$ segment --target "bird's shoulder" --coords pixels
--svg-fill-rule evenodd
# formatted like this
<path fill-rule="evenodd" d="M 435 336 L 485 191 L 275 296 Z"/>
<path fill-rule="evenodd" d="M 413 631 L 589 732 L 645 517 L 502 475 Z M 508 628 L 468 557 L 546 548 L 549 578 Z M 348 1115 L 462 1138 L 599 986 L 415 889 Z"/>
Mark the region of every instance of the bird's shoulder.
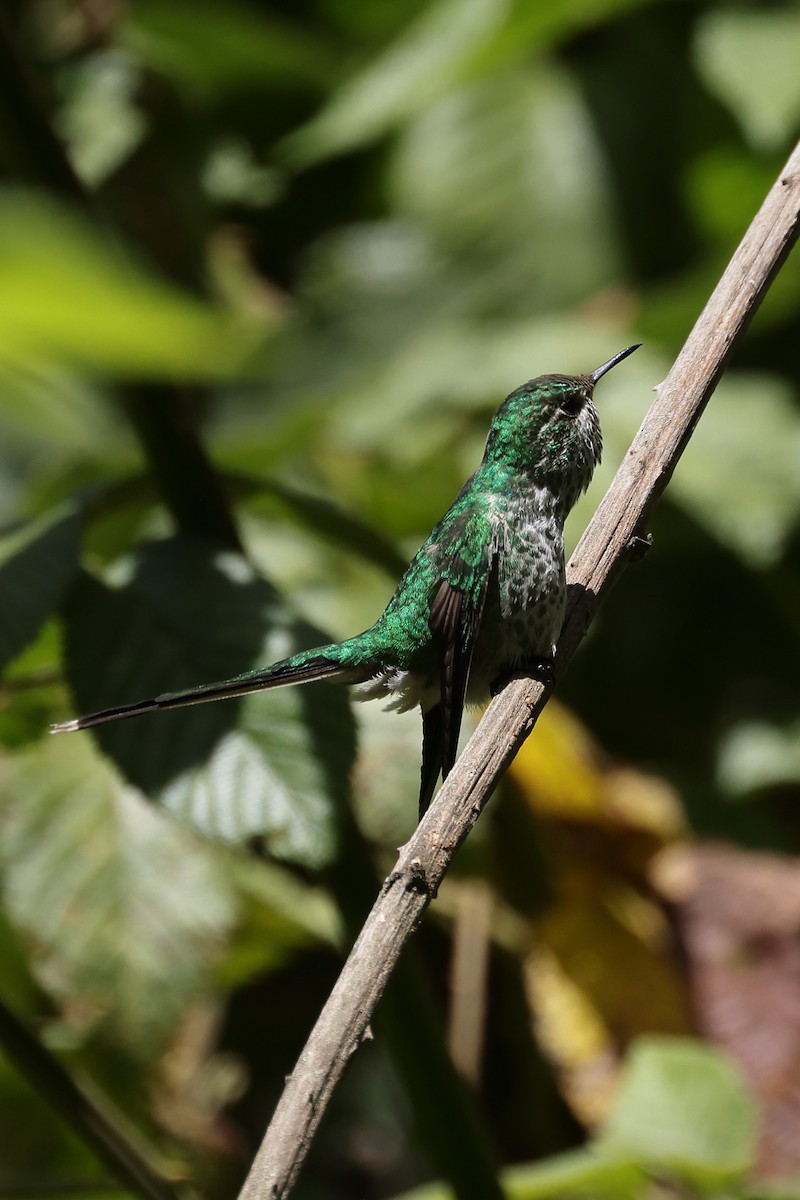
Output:
<path fill-rule="evenodd" d="M 497 539 L 503 523 L 498 517 L 496 497 L 482 489 L 467 484 L 434 529 L 418 553 L 419 568 L 434 579 L 445 579 L 458 588 L 468 591 L 480 586 L 497 552 Z"/>

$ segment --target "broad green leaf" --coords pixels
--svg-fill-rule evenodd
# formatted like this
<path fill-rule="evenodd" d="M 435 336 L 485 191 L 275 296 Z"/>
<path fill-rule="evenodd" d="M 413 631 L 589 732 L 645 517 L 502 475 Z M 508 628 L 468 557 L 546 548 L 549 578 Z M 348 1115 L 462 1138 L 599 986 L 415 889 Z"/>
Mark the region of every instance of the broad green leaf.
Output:
<path fill-rule="evenodd" d="M 41 737 L 49 728 L 55 707 L 63 701 L 62 665 L 63 645 L 61 624 L 55 612 L 53 616 L 46 620 L 36 636 L 8 666 L 0 682 L 0 744 L 10 748 L 18 748 Z"/>
<path fill-rule="evenodd" d="M 41 984 L 55 997 L 80 1007 L 86 1025 L 102 1023 L 151 1054 L 172 1032 L 185 1007 L 210 980 L 210 972 L 233 918 L 231 896 L 207 848 L 153 809 L 98 756 L 86 738 L 48 738 L 37 750 L 26 753 L 6 774 L 2 791 L 0 853 L 7 913 L 30 944 L 33 967 Z"/>
<path fill-rule="evenodd" d="M 262 336 L 253 327 L 231 313 L 202 302 L 146 270 L 125 253 L 99 226 L 93 228 L 66 208 L 33 193 L 5 192 L 0 195 L 0 363 L 39 363 L 42 359 L 77 364 L 96 371 L 141 378 L 169 376 L 190 380 L 217 379 L 240 373 Z"/>
<path fill-rule="evenodd" d="M 0 540 L 0 670 L 20 653 L 35 636 L 47 617 L 55 610 L 65 590 L 77 573 L 80 547 L 80 516 L 76 508 L 70 506 L 59 509 Z"/>
<path fill-rule="evenodd" d="M 236 930 L 216 971 L 216 978 L 228 991 L 266 972 L 277 970 L 299 951 L 307 947 L 322 945 L 340 948 L 343 933 L 340 913 L 328 892 L 298 877 L 295 873 L 267 859 L 237 852 L 231 855 L 228 864 L 239 898 L 240 912 Z"/>
<path fill-rule="evenodd" d="M 598 1146 L 604 1151 L 628 1154 L 642 1164 L 706 1182 L 739 1176 L 753 1165 L 757 1130 L 757 1108 L 733 1066 L 719 1051 L 693 1040 L 650 1036 L 639 1039 L 630 1052 L 614 1109 Z"/>
<path fill-rule="evenodd" d="M 640 1166 L 622 1156 L 607 1154 L 593 1146 L 566 1153 L 529 1165 L 515 1167 L 503 1173 L 502 1183 L 510 1200 L 544 1200 L 551 1196 L 575 1195 L 624 1200 L 643 1196 L 646 1176 Z"/>
<path fill-rule="evenodd" d="M 569 36 L 649 0 L 575 0 L 567 6 L 560 0 L 540 0 L 535 5 L 523 0 L 439 0 L 431 5 L 376 59 L 336 92 L 328 105 L 314 119 L 284 142 L 289 162 L 301 165 L 359 146 L 390 131 L 460 87 L 493 73 L 500 76 L 510 67 Z"/>
<path fill-rule="evenodd" d="M 255 480 L 236 478 L 233 482 L 233 491 L 248 498 L 248 507 L 257 511 L 263 507 L 282 509 L 296 521 L 327 540 L 357 554 L 399 578 L 408 562 L 393 546 L 365 521 L 328 500 L 272 480 Z"/>
<path fill-rule="evenodd" d="M 779 559 L 800 514 L 800 418 L 789 385 L 778 377 L 738 372 L 722 381 L 676 469 L 670 485 L 670 495 L 723 542 L 754 567 L 769 566 Z"/>
<path fill-rule="evenodd" d="M 288 141 L 289 158 L 301 164 L 363 144 L 423 109 L 454 86 L 468 78 L 472 58 L 480 52 L 487 37 L 499 27 L 509 11 L 509 0 L 437 0 L 376 60 L 368 65 L 363 72 L 337 92 L 328 106 Z"/>
<path fill-rule="evenodd" d="M 570 1196 L 591 1197 L 597 1200 L 636 1200 L 645 1194 L 646 1182 L 644 1172 L 633 1163 L 622 1158 L 606 1155 L 591 1147 L 558 1155 L 533 1164 L 516 1166 L 503 1172 L 501 1182 L 507 1200 L 546 1200 L 550 1197 Z M 452 1200 L 453 1193 L 447 1185 L 438 1183 L 424 1186 L 402 1194 L 396 1200 Z"/>
<path fill-rule="evenodd" d="M 800 13 L 795 6 L 761 11 L 730 6 L 713 8 L 701 14 L 696 29 L 694 55 L 698 70 L 708 86 L 734 113 L 753 146 L 763 150 L 779 149 L 796 134 L 800 119 Z"/>
<path fill-rule="evenodd" d="M 130 156 L 145 136 L 148 126 L 143 112 L 137 105 L 137 93 L 142 87 L 141 72 L 130 54 L 119 48 L 105 48 L 83 57 L 71 79 L 69 93 L 56 118 L 59 131 L 66 140 L 72 164 L 83 181 L 92 186 L 100 184 Z"/>
<path fill-rule="evenodd" d="M 541 307 L 545 312 L 579 300 L 606 283 L 619 269 L 611 225 L 611 200 L 606 166 L 600 155 L 591 116 L 569 73 L 543 60 L 534 73 L 519 68 L 464 88 L 423 111 L 402 133 L 392 175 L 399 209 L 435 232 L 439 244 L 465 264 L 481 264 L 479 279 L 484 303 L 493 296 L 511 295 L 528 311 Z"/>
<path fill-rule="evenodd" d="M 47 445 L 51 451 L 82 452 L 96 454 L 100 451 L 118 453 L 129 435 L 96 383 L 81 378 L 61 366 L 25 357 L 23 361 L 4 360 L 0 350 L 0 417 L 4 442 L 8 444 L 10 436 Z M 40 451 L 36 462 L 42 462 Z"/>
<path fill-rule="evenodd" d="M 335 805 L 343 799 L 354 752 L 353 726 L 345 690 L 324 684 L 282 689 L 101 726 L 96 731 L 100 744 L 136 786 L 208 835 L 236 842 L 261 835 L 273 855 L 318 865 L 332 856 L 335 839 Z M 227 677 L 271 662 L 325 639 L 286 611 L 274 590 L 241 558 L 182 536 L 144 546 L 125 566 L 125 577 L 112 587 L 85 575 L 71 591 L 65 605 L 68 675 L 79 709 L 83 712 Z"/>
<path fill-rule="evenodd" d="M 771 725 L 761 720 L 738 724 L 723 736 L 718 752 L 717 773 L 721 786 L 731 796 L 738 797 L 765 787 L 789 785 L 800 781 L 800 721 L 788 726 Z"/>

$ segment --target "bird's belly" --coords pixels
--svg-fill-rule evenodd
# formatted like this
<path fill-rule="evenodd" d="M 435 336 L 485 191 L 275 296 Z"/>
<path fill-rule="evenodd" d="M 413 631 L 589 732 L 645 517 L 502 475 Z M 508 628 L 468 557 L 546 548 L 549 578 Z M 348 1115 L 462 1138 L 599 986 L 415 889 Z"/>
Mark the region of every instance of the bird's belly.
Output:
<path fill-rule="evenodd" d="M 516 555 L 501 562 L 496 585 L 490 588 L 476 645 L 471 676 L 470 699 L 479 699 L 495 680 L 526 660 L 550 657 L 563 625 L 566 602 L 566 591 L 563 548 L 559 529 L 551 537 L 543 537 L 540 529 L 533 530 L 516 528 L 510 540 Z"/>

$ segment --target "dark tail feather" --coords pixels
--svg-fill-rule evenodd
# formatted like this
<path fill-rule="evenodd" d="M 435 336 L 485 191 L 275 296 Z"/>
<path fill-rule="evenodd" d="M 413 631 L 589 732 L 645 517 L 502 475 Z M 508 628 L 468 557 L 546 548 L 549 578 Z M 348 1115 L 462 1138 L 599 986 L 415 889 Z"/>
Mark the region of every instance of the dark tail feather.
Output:
<path fill-rule="evenodd" d="M 321 655 L 298 664 L 292 659 L 261 671 L 248 672 L 232 679 L 165 694 L 135 703 L 110 708 L 50 726 L 53 733 L 81 730 L 116 720 L 136 716 L 147 712 L 167 710 L 220 699 L 240 696 L 263 690 L 328 678 L 341 672 L 341 665 Z"/>
<path fill-rule="evenodd" d="M 443 764 L 444 742 L 444 726 L 441 703 L 422 713 L 423 729 L 421 784 L 419 803 L 419 819 L 421 820 L 430 805 Z"/>

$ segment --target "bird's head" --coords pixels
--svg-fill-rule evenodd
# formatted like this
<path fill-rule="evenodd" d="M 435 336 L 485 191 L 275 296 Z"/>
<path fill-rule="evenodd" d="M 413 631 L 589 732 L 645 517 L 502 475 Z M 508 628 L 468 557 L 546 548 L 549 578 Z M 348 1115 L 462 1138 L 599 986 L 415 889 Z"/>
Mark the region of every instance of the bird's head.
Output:
<path fill-rule="evenodd" d="M 638 344 L 621 351 L 591 373 L 577 376 L 543 375 L 524 383 L 507 397 L 494 416 L 488 437 L 484 462 L 523 476 L 535 484 L 552 487 L 563 496 L 569 508 L 588 485 L 602 453 L 602 437 L 598 415 L 593 400 L 594 387 L 603 375 L 638 348 Z"/>

